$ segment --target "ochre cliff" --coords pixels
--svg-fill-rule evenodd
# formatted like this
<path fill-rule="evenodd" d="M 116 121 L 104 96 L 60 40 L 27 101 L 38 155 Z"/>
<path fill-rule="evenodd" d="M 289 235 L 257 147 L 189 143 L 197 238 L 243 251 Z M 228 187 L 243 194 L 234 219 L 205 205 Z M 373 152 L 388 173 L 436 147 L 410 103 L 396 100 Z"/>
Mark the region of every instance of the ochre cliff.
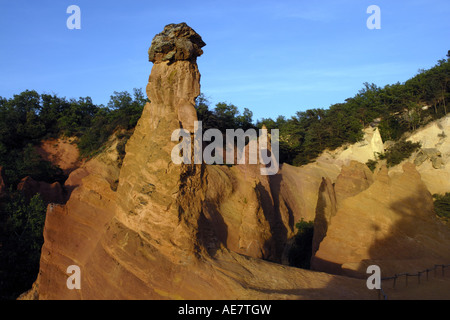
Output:
<path fill-rule="evenodd" d="M 132 136 L 126 146 L 126 154 L 116 180 L 106 162 L 97 161 L 95 170 L 87 165 L 73 172 L 66 183 L 74 187 L 69 200 L 65 205 L 48 205 L 39 275 L 32 289 L 21 298 L 56 299 L 215 299 L 350 298 L 373 297 L 373 293 L 364 288 L 364 281 L 278 265 L 261 259 L 280 260 L 283 243 L 288 236 L 293 234 L 294 215 L 287 206 L 279 204 L 295 200 L 289 198 L 282 200 L 273 196 L 272 190 L 279 191 L 280 183 L 259 174 L 259 165 L 228 166 L 207 166 L 203 164 L 174 164 L 171 160 L 171 152 L 176 143 L 171 140 L 172 131 L 183 127 L 192 133 L 192 123 L 196 118 L 194 99 L 198 96 L 200 75 L 195 61 L 204 44 L 200 37 L 185 24 L 167 25 L 163 32 L 156 36 L 149 51 L 150 60 L 154 63 L 146 91 L 151 102 L 147 104 Z M 81 290 L 69 290 L 66 285 L 69 265 L 78 265 L 81 271 Z"/>
<path fill-rule="evenodd" d="M 348 197 L 338 201 L 337 212 L 328 220 L 326 234 L 312 260 L 312 268 L 331 273 L 363 277 L 368 265 L 375 264 L 381 267 L 384 276 L 391 276 L 397 273 L 409 272 L 413 273 L 450 261 L 450 229 L 439 221 L 434 214 L 432 197 L 416 168 L 414 164 L 407 162 L 403 166 L 403 174 L 390 177 L 385 166 L 373 175 L 373 183 L 359 186 L 360 192 L 352 196 L 352 191 Z M 338 189 L 339 178 L 334 189 Z M 344 172 L 341 181 L 346 179 Z M 372 179 L 369 175 L 368 183 Z"/>
<path fill-rule="evenodd" d="M 346 166 L 321 160 L 300 168 L 282 164 L 278 173 L 272 176 L 260 175 L 260 164 L 233 165 L 175 164 L 170 156 L 177 142 L 170 138 L 176 129 L 186 129 L 192 137 L 197 116 L 193 103 L 200 92 L 200 75 L 196 61 L 205 43 L 193 29 L 183 23 L 169 25 L 153 39 L 149 52 L 149 59 L 153 64 L 146 91 L 149 99 L 133 134 L 126 145 L 126 154 L 121 167 L 115 165 L 115 152 L 105 152 L 71 173 L 64 186 L 71 191 L 70 198 L 65 205 L 48 205 L 39 275 L 32 289 L 24 295 L 22 299 L 377 299 L 377 294 L 367 289 L 365 280 L 281 265 L 284 261 L 288 240 L 295 235 L 295 223 L 302 219 L 315 222 L 317 230 L 322 230 L 315 237 L 316 269 L 327 271 L 329 266 L 339 265 L 339 274 L 344 269 L 360 271 L 360 262 L 379 258 L 382 253 L 395 258 L 393 249 L 382 250 L 373 243 L 390 235 L 390 228 L 401 219 L 392 199 L 390 193 L 415 198 L 422 206 L 421 220 L 431 222 L 429 232 L 442 231 L 442 239 L 447 240 L 445 231 L 436 226 L 431 217 L 430 196 L 413 167 L 405 166 L 405 177 L 391 180 L 385 171 L 374 174 L 364 165 L 355 161 L 342 161 Z M 81 271 L 81 289 L 70 290 L 66 284 L 68 277 L 67 266 L 78 265 Z M 333 240 L 342 238 L 342 229 L 356 244 L 344 239 L 341 246 Z M 447 251 L 437 248 L 430 259 L 444 257 Z M 399 240 L 398 249 L 409 248 L 405 237 Z M 371 233 L 369 238 L 358 239 L 362 231 Z M 388 212 L 387 217 L 375 210 L 379 206 Z M 415 234 L 412 226 L 408 226 L 408 237 Z M 370 150 L 378 147 L 375 131 L 374 144 Z M 358 203 L 368 210 L 362 212 Z M 414 211 L 410 205 L 404 209 Z"/>

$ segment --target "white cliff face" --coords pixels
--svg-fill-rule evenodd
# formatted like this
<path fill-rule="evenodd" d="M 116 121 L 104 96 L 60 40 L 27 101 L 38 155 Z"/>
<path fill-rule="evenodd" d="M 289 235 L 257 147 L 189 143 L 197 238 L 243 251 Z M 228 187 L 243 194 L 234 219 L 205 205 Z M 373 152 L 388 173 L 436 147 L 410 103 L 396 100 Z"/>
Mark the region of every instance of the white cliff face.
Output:
<path fill-rule="evenodd" d="M 414 153 L 397 166 L 389 168 L 389 176 L 394 176 L 402 173 L 402 167 L 405 162 L 410 162 L 415 164 L 424 182 L 431 194 L 444 194 L 450 191 L 450 114 L 445 117 L 439 119 L 412 133 L 406 140 L 413 142 L 419 142 L 421 145 L 421 149 Z M 378 128 L 366 128 L 364 131 L 364 137 L 362 141 L 349 146 L 344 146 L 332 151 L 326 151 L 317 159 L 317 163 L 332 164 L 339 166 L 348 165 L 353 159 L 364 164 L 370 159 L 377 160 L 377 153 L 385 153 L 383 142 Z"/>
<path fill-rule="evenodd" d="M 407 140 L 413 142 L 420 142 L 423 148 L 435 148 L 440 151 L 441 154 L 444 159 L 448 159 L 450 156 L 450 115 L 447 116 L 431 123 L 423 128 L 418 130 L 411 135 Z"/>
<path fill-rule="evenodd" d="M 423 128 L 418 130 L 411 135 L 407 140 L 413 142 L 420 142 L 423 150 L 414 154 L 410 157 L 409 161 L 415 162 L 418 171 L 421 175 L 424 182 L 432 194 L 442 194 L 450 191 L 450 119 L 450 115 L 431 123 Z"/>
<path fill-rule="evenodd" d="M 389 169 L 389 176 L 394 176 L 402 173 L 402 165 L 406 162 L 411 162 L 415 164 L 424 182 L 431 194 L 444 194 L 450 191 L 450 115 L 447 116 L 431 123 L 426 126 L 415 131 L 406 139 L 408 141 L 421 143 L 421 149 L 413 154 L 398 165 Z M 364 130 L 364 137 L 362 141 L 348 146 L 344 146 L 332 151 L 326 151 L 317 159 L 317 163 L 327 164 L 328 165 L 333 164 L 339 167 L 347 165 L 352 161 L 357 161 L 365 164 L 369 159 L 377 160 L 377 153 L 385 153 L 383 142 L 378 128 L 373 128 L 369 127 Z"/>
<path fill-rule="evenodd" d="M 366 163 L 369 159 L 375 160 L 378 153 L 384 153 L 384 147 L 382 139 L 378 128 L 369 127 L 369 128 L 364 129 L 364 136 L 363 140 L 357 143 L 347 146 L 341 147 L 333 151 L 326 151 L 319 157 L 318 162 L 331 162 L 340 165 L 348 165 L 352 161 L 357 161 L 362 163 Z"/>

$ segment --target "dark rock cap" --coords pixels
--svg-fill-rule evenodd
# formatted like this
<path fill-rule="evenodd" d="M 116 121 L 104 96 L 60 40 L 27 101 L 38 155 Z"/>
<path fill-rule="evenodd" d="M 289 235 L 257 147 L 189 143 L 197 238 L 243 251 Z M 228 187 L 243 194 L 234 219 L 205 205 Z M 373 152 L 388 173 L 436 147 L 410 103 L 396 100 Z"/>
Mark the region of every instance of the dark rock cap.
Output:
<path fill-rule="evenodd" d="M 151 46 L 148 52 L 149 56 L 149 61 L 155 63 L 157 62 L 168 61 L 172 62 L 180 60 L 189 60 L 195 62 L 197 57 L 204 53 L 201 48 L 206 45 L 199 34 L 198 34 L 190 27 L 185 23 L 180 23 L 178 24 L 170 24 L 166 26 L 163 31 L 155 36 L 152 41 Z"/>

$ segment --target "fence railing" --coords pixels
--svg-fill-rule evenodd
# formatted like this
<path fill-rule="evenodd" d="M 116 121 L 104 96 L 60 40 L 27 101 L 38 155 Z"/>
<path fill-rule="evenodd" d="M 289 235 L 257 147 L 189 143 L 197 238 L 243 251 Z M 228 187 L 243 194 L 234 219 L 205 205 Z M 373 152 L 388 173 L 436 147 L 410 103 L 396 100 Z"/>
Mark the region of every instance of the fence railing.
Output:
<path fill-rule="evenodd" d="M 445 265 L 443 264 L 437 264 L 432 268 L 428 268 L 422 271 L 418 271 L 417 273 L 400 273 L 390 277 L 381 278 L 381 281 L 393 280 L 393 288 L 395 288 L 398 282 L 398 278 L 405 277 L 405 286 L 408 287 L 408 281 L 411 281 L 409 277 L 417 277 L 418 284 L 421 284 L 421 277 L 425 275 L 427 282 L 429 279 L 429 274 L 433 271 L 435 278 L 440 268 L 442 277 L 445 277 L 445 268 L 450 267 L 450 264 Z M 378 299 L 381 299 L 382 296 L 384 300 L 389 299 L 387 295 L 384 291 L 382 287 L 378 291 Z"/>

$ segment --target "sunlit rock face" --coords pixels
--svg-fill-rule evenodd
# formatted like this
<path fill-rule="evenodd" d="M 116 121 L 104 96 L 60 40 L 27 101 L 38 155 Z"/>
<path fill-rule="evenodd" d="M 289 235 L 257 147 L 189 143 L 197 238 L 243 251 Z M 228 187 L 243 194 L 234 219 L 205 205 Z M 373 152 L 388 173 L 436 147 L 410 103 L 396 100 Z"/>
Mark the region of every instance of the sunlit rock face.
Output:
<path fill-rule="evenodd" d="M 433 199 L 416 168 L 414 164 L 407 162 L 403 166 L 403 173 L 390 178 L 385 167 L 374 173 L 373 183 L 364 188 L 357 194 L 338 201 L 337 212 L 328 222 L 326 234 L 312 259 L 312 269 L 333 273 L 364 277 L 367 266 L 373 264 L 379 265 L 387 277 L 402 272 L 415 272 L 450 260 L 450 230 L 436 218 L 433 207 Z"/>
<path fill-rule="evenodd" d="M 410 134 L 407 140 L 416 143 L 420 143 L 421 147 L 416 153 L 412 154 L 410 158 L 405 161 L 415 162 L 418 171 L 427 187 L 432 194 L 444 194 L 450 191 L 450 119 L 450 115 L 432 122 L 425 126 Z M 390 170 L 390 175 L 401 173 L 401 165 Z"/>

